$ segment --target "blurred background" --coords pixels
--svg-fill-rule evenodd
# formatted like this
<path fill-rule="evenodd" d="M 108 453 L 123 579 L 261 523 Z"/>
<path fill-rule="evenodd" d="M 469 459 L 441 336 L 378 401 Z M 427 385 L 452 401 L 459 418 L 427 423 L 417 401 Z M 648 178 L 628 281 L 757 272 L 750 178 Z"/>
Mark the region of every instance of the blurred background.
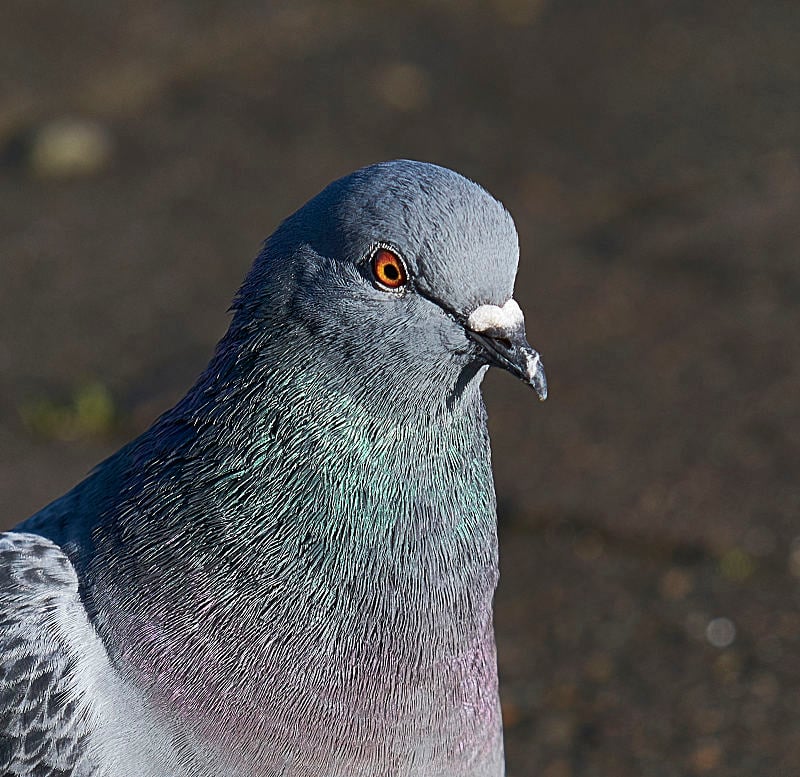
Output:
<path fill-rule="evenodd" d="M 226 308 L 264 237 L 287 215 L 332 179 L 378 159 L 409 157 L 439 162 L 478 180 L 508 206 L 520 230 L 522 253 L 517 295 L 527 314 L 529 339 L 544 355 L 551 395 L 544 405 L 506 374 L 490 374 L 485 384 L 494 445 L 501 528 L 502 578 L 496 602 L 510 777 L 800 775 L 800 178 L 800 6 L 795 2 L 663 0 L 469 0 L 396 2 L 129 0 L 107 3 L 4 2 L 0 17 L 0 524 L 9 527 L 57 496 L 177 399 L 198 375 L 227 324 Z"/>

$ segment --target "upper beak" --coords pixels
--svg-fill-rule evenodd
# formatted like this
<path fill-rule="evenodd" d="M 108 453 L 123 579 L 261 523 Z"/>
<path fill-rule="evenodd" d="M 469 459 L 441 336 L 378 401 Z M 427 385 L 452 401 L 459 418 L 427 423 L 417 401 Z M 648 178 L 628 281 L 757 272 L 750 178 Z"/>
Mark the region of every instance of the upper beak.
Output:
<path fill-rule="evenodd" d="M 541 401 L 547 399 L 547 382 L 540 355 L 527 343 L 523 314 L 516 301 L 511 298 L 502 307 L 493 305 L 482 305 L 470 314 L 466 323 L 466 331 L 468 336 L 482 347 L 485 357 L 489 363 L 502 367 L 523 380 L 533 388 Z"/>

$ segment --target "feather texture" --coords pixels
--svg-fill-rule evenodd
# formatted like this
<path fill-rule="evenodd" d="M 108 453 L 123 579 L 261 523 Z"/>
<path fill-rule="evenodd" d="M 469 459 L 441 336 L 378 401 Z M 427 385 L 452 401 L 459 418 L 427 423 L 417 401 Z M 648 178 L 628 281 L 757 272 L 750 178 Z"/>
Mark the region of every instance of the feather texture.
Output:
<path fill-rule="evenodd" d="M 6 625 L 0 637 L 3 670 L 0 762 L 9 775 L 243 775 L 247 777 L 498 777 L 504 769 L 491 605 L 498 574 L 495 505 L 488 436 L 480 386 L 487 359 L 464 329 L 476 305 L 503 305 L 510 299 L 517 260 L 516 234 L 507 212 L 480 187 L 441 167 L 399 161 L 367 168 L 332 185 L 277 229 L 256 261 L 234 304 L 234 319 L 207 369 L 184 399 L 66 495 L 32 517 L 0 542 L 0 600 Z M 408 267 L 409 287 L 389 293 L 369 277 L 370 246 L 391 244 Z"/>

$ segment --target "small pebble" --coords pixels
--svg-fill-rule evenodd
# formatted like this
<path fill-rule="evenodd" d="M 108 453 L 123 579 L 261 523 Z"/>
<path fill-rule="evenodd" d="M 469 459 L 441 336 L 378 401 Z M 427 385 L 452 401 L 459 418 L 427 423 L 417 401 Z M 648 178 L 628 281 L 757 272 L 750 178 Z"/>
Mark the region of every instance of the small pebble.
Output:
<path fill-rule="evenodd" d="M 736 627 L 730 619 L 723 617 L 719 617 L 711 620 L 708 624 L 705 631 L 706 638 L 711 645 L 718 648 L 724 648 L 728 647 L 734 642 L 736 635 Z"/>
<path fill-rule="evenodd" d="M 733 548 L 725 553 L 721 558 L 719 562 L 719 569 L 722 576 L 727 579 L 736 582 L 743 582 L 752 576 L 755 570 L 755 564 L 750 555 L 740 548 Z"/>
<path fill-rule="evenodd" d="M 94 121 L 78 118 L 64 117 L 47 122 L 35 130 L 31 138 L 28 159 L 29 168 L 33 174 L 43 178 L 61 178 L 83 176 L 97 173 L 106 167 L 112 155 L 113 143 L 110 134 L 106 128 Z"/>
<path fill-rule="evenodd" d="M 659 588 L 662 598 L 673 601 L 679 601 L 685 598 L 689 594 L 693 587 L 693 582 L 691 574 L 683 570 L 676 568 L 672 568 L 663 575 L 659 583 Z"/>
<path fill-rule="evenodd" d="M 690 758 L 691 765 L 694 772 L 700 774 L 704 774 L 714 769 L 719 765 L 722 755 L 722 749 L 718 742 L 714 741 L 710 741 L 699 746 L 692 754 Z"/>
<path fill-rule="evenodd" d="M 503 725 L 505 729 L 509 729 L 518 725 L 522 718 L 522 712 L 518 705 L 510 701 L 505 701 L 501 702 Z"/>

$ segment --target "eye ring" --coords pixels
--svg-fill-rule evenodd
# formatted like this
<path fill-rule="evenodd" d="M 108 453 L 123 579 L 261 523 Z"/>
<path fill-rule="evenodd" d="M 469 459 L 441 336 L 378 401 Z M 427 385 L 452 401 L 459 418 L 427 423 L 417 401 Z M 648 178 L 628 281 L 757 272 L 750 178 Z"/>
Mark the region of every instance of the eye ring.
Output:
<path fill-rule="evenodd" d="M 370 264 L 373 278 L 379 288 L 390 291 L 397 291 L 405 287 L 408 281 L 408 275 L 404 261 L 396 251 L 384 245 L 379 245 L 374 250 Z"/>

